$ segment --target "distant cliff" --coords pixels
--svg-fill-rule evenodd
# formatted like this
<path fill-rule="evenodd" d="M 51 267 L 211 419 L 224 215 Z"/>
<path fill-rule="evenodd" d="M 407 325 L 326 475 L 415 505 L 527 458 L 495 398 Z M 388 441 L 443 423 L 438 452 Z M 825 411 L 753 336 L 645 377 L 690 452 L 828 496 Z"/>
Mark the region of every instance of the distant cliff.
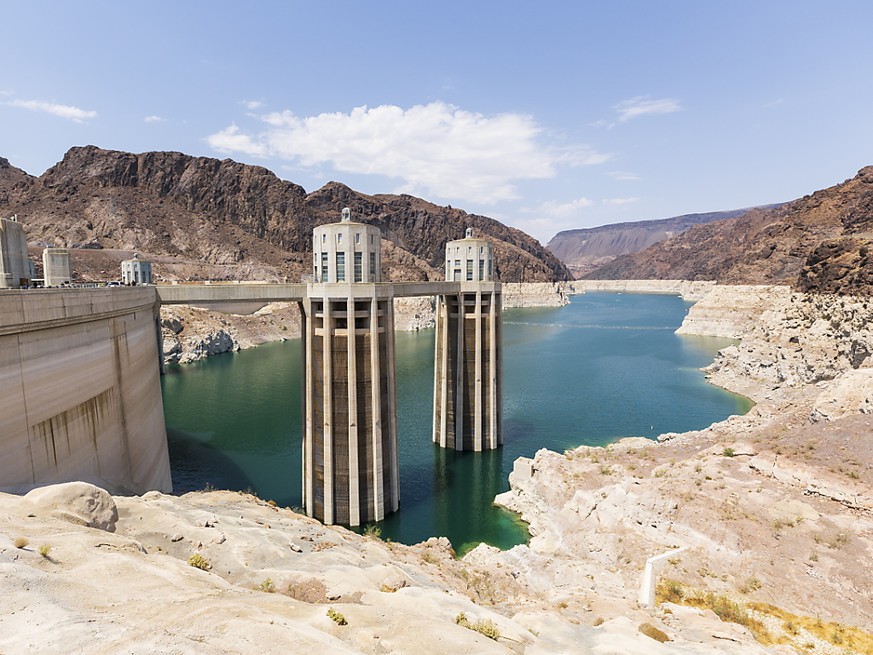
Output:
<path fill-rule="evenodd" d="M 842 183 L 772 209 L 754 209 L 736 218 L 691 227 L 681 234 L 638 253 L 621 256 L 584 276 L 591 279 L 669 279 L 714 280 L 729 284 L 787 284 L 799 290 L 818 293 L 843 293 L 869 295 L 873 292 L 873 259 L 869 256 L 873 243 L 873 165 L 862 169 L 856 176 Z"/>
<path fill-rule="evenodd" d="M 438 205 L 407 195 L 364 195 L 334 181 L 309 194 L 298 184 L 281 180 L 266 168 L 172 152 L 125 153 L 88 146 L 69 149 L 63 160 L 36 178 L 0 159 L 0 214 L 19 213 L 30 243 L 76 248 L 73 265 L 85 278 L 103 276 L 134 249 L 155 261 L 156 273 L 170 279 L 297 279 L 311 269 L 311 230 L 317 225 L 338 220 L 341 207 L 349 206 L 356 220 L 380 226 L 383 232 L 385 273 L 388 279 L 428 279 L 441 277 L 444 243 L 463 236 L 467 227 L 494 241 L 499 275 L 506 281 L 551 281 L 571 278 L 565 266 L 529 235 L 489 218 Z"/>
<path fill-rule="evenodd" d="M 553 237 L 546 247 L 565 264 L 576 277 L 582 276 L 622 255 L 641 251 L 654 244 L 679 234 L 695 225 L 736 217 L 746 212 L 747 208 L 738 210 L 689 214 L 670 218 L 613 224 L 590 228 L 568 230 L 560 232 Z"/>

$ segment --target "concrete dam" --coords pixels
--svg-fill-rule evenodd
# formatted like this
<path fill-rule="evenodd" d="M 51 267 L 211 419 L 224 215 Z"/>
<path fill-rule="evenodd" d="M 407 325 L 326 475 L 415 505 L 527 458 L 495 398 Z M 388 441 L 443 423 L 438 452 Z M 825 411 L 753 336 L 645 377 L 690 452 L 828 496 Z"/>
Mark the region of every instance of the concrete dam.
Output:
<path fill-rule="evenodd" d="M 400 508 L 395 389 L 393 298 L 436 295 L 438 304 L 435 362 L 433 440 L 443 448 L 478 451 L 497 448 L 502 442 L 501 285 L 493 279 L 493 252 L 490 242 L 468 235 L 446 245 L 446 280 L 441 282 L 387 283 L 381 280 L 381 236 L 377 227 L 351 221 L 346 209 L 341 221 L 314 229 L 312 281 L 302 284 L 214 284 L 146 286 L 103 289 L 19 290 L 0 293 L 0 377 L 5 391 L 0 401 L 0 489 L 21 490 L 62 480 L 85 479 L 116 493 L 141 493 L 149 489 L 172 490 L 159 378 L 160 338 L 158 315 L 160 304 L 186 304 L 235 313 L 249 313 L 269 302 L 297 302 L 303 315 L 303 496 L 306 513 L 324 522 L 354 526 L 377 521 Z"/>
<path fill-rule="evenodd" d="M 159 378 L 157 321 L 159 305 L 155 288 L 137 287 L 118 289 L 80 289 L 4 290 L 0 295 L 0 489 L 22 492 L 36 486 L 70 480 L 86 480 L 115 493 L 141 493 L 153 489 L 169 492 L 172 488 Z"/>

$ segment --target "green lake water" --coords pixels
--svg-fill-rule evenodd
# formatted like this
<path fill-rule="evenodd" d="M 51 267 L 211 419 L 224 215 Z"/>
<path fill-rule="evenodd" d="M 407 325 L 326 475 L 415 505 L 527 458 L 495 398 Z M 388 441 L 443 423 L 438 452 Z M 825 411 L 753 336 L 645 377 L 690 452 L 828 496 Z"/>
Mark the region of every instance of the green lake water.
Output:
<path fill-rule="evenodd" d="M 504 311 L 504 446 L 486 453 L 457 453 L 436 447 L 431 442 L 434 332 L 396 333 L 396 355 L 401 509 L 380 524 L 383 537 L 410 544 L 434 536 L 447 536 L 461 552 L 481 541 L 503 548 L 527 541 L 527 532 L 513 515 L 493 506 L 493 496 L 508 489 L 508 475 L 517 456 L 532 456 L 540 447 L 558 451 L 580 445 L 603 445 L 623 436 L 655 437 L 662 432 L 698 429 L 731 415 L 748 412 L 750 401 L 707 384 L 700 371 L 729 340 L 674 335 L 690 304 L 674 296 L 594 293 L 573 297 L 571 304 L 561 308 L 516 309 Z M 301 506 L 301 342 L 294 340 L 215 357 L 192 365 L 169 367 L 162 383 L 174 486 L 177 492 L 213 487 L 252 491 L 281 505 Z"/>

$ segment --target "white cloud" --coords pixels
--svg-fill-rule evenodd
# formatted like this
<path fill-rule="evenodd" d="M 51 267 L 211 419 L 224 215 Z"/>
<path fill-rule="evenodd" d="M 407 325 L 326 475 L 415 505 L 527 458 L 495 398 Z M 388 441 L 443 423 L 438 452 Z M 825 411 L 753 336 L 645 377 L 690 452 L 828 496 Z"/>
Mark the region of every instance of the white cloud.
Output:
<path fill-rule="evenodd" d="M 78 122 L 80 122 L 97 116 L 97 112 L 92 110 L 84 110 L 74 106 L 30 100 L 15 99 L 6 103 L 7 105 L 46 113 Z"/>
<path fill-rule="evenodd" d="M 641 179 L 638 175 L 633 173 L 621 171 L 612 171 L 607 173 L 611 177 L 616 180 L 621 181 L 637 181 Z"/>
<path fill-rule="evenodd" d="M 663 114 L 676 112 L 682 109 L 678 100 L 668 98 L 662 99 L 652 99 L 647 96 L 638 96 L 633 98 L 623 101 L 614 106 L 618 114 L 618 121 L 623 122 L 646 115 L 655 114 Z"/>
<path fill-rule="evenodd" d="M 619 206 L 634 203 L 639 201 L 640 199 L 636 197 L 628 197 L 624 198 L 619 198 L 603 199 L 602 204 L 610 206 Z"/>
<path fill-rule="evenodd" d="M 144 122 L 149 123 L 163 122 L 163 118 L 157 115 L 149 115 L 144 118 Z"/>
<path fill-rule="evenodd" d="M 255 156 L 265 156 L 267 153 L 267 149 L 264 145 L 257 143 L 248 136 L 240 132 L 239 128 L 234 123 L 232 125 L 214 134 L 207 137 L 207 142 L 214 150 L 224 153 L 240 152 Z"/>
<path fill-rule="evenodd" d="M 374 174 L 397 178 L 406 192 L 488 204 L 517 198 L 514 180 L 552 178 L 558 165 L 589 165 L 604 162 L 609 156 L 583 147 L 552 149 L 542 143 L 544 133 L 531 116 L 512 113 L 487 116 L 440 102 L 406 108 L 390 105 L 356 107 L 349 113 L 338 112 L 300 118 L 290 111 L 268 113 L 260 118 L 267 126 L 265 131 L 255 136 L 244 134 L 234 125 L 208 138 L 210 145 L 218 150 L 273 155 L 307 168 L 328 164 L 341 173 Z"/>
<path fill-rule="evenodd" d="M 264 105 L 263 101 L 257 100 L 245 100 L 241 102 L 247 110 L 253 111 L 262 108 Z"/>
<path fill-rule="evenodd" d="M 527 213 L 535 213 L 541 215 L 553 217 L 563 217 L 575 215 L 582 209 L 592 206 L 595 202 L 587 198 L 583 197 L 564 203 L 559 203 L 555 201 L 547 201 L 534 208 L 528 208 L 521 210 Z"/>

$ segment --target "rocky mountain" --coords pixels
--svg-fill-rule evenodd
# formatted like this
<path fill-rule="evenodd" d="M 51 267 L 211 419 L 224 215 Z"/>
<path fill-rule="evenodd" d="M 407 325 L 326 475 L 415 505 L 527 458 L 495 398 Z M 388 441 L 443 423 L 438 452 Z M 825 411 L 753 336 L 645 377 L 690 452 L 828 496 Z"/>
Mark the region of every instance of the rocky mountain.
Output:
<path fill-rule="evenodd" d="M 575 277 L 581 277 L 621 255 L 642 251 L 652 245 L 681 233 L 695 225 L 736 217 L 748 211 L 747 208 L 738 210 L 689 214 L 670 218 L 604 225 L 598 227 L 568 230 L 560 232 L 551 239 L 546 247 L 565 264 Z"/>
<path fill-rule="evenodd" d="M 299 185 L 281 180 L 266 168 L 172 152 L 125 153 L 89 146 L 70 149 L 63 160 L 36 178 L 0 159 L 0 215 L 18 214 L 35 249 L 48 245 L 74 248 L 73 265 L 83 279 L 105 277 L 107 271 L 117 270 L 117 262 L 136 251 L 155 262 L 156 273 L 166 279 L 286 279 L 295 281 L 310 270 L 312 229 L 317 225 L 338 220 L 341 207 L 351 207 L 354 219 L 380 226 L 383 234 L 383 259 L 387 279 L 441 279 L 444 242 L 463 237 L 466 227 L 494 240 L 499 276 L 505 281 L 542 281 L 570 279 L 569 273 L 562 263 L 530 236 L 487 217 L 436 205 L 409 195 L 364 195 L 334 181 L 309 194 Z"/>
<path fill-rule="evenodd" d="M 868 295 L 873 293 L 873 262 L 870 252 L 873 241 L 873 166 L 862 168 L 856 176 L 844 182 L 775 208 L 752 210 L 737 218 L 692 227 L 681 234 L 638 253 L 622 256 L 584 276 L 593 279 L 667 279 L 716 280 L 723 283 L 746 284 L 788 284 L 800 290 L 819 293 L 848 293 Z"/>

